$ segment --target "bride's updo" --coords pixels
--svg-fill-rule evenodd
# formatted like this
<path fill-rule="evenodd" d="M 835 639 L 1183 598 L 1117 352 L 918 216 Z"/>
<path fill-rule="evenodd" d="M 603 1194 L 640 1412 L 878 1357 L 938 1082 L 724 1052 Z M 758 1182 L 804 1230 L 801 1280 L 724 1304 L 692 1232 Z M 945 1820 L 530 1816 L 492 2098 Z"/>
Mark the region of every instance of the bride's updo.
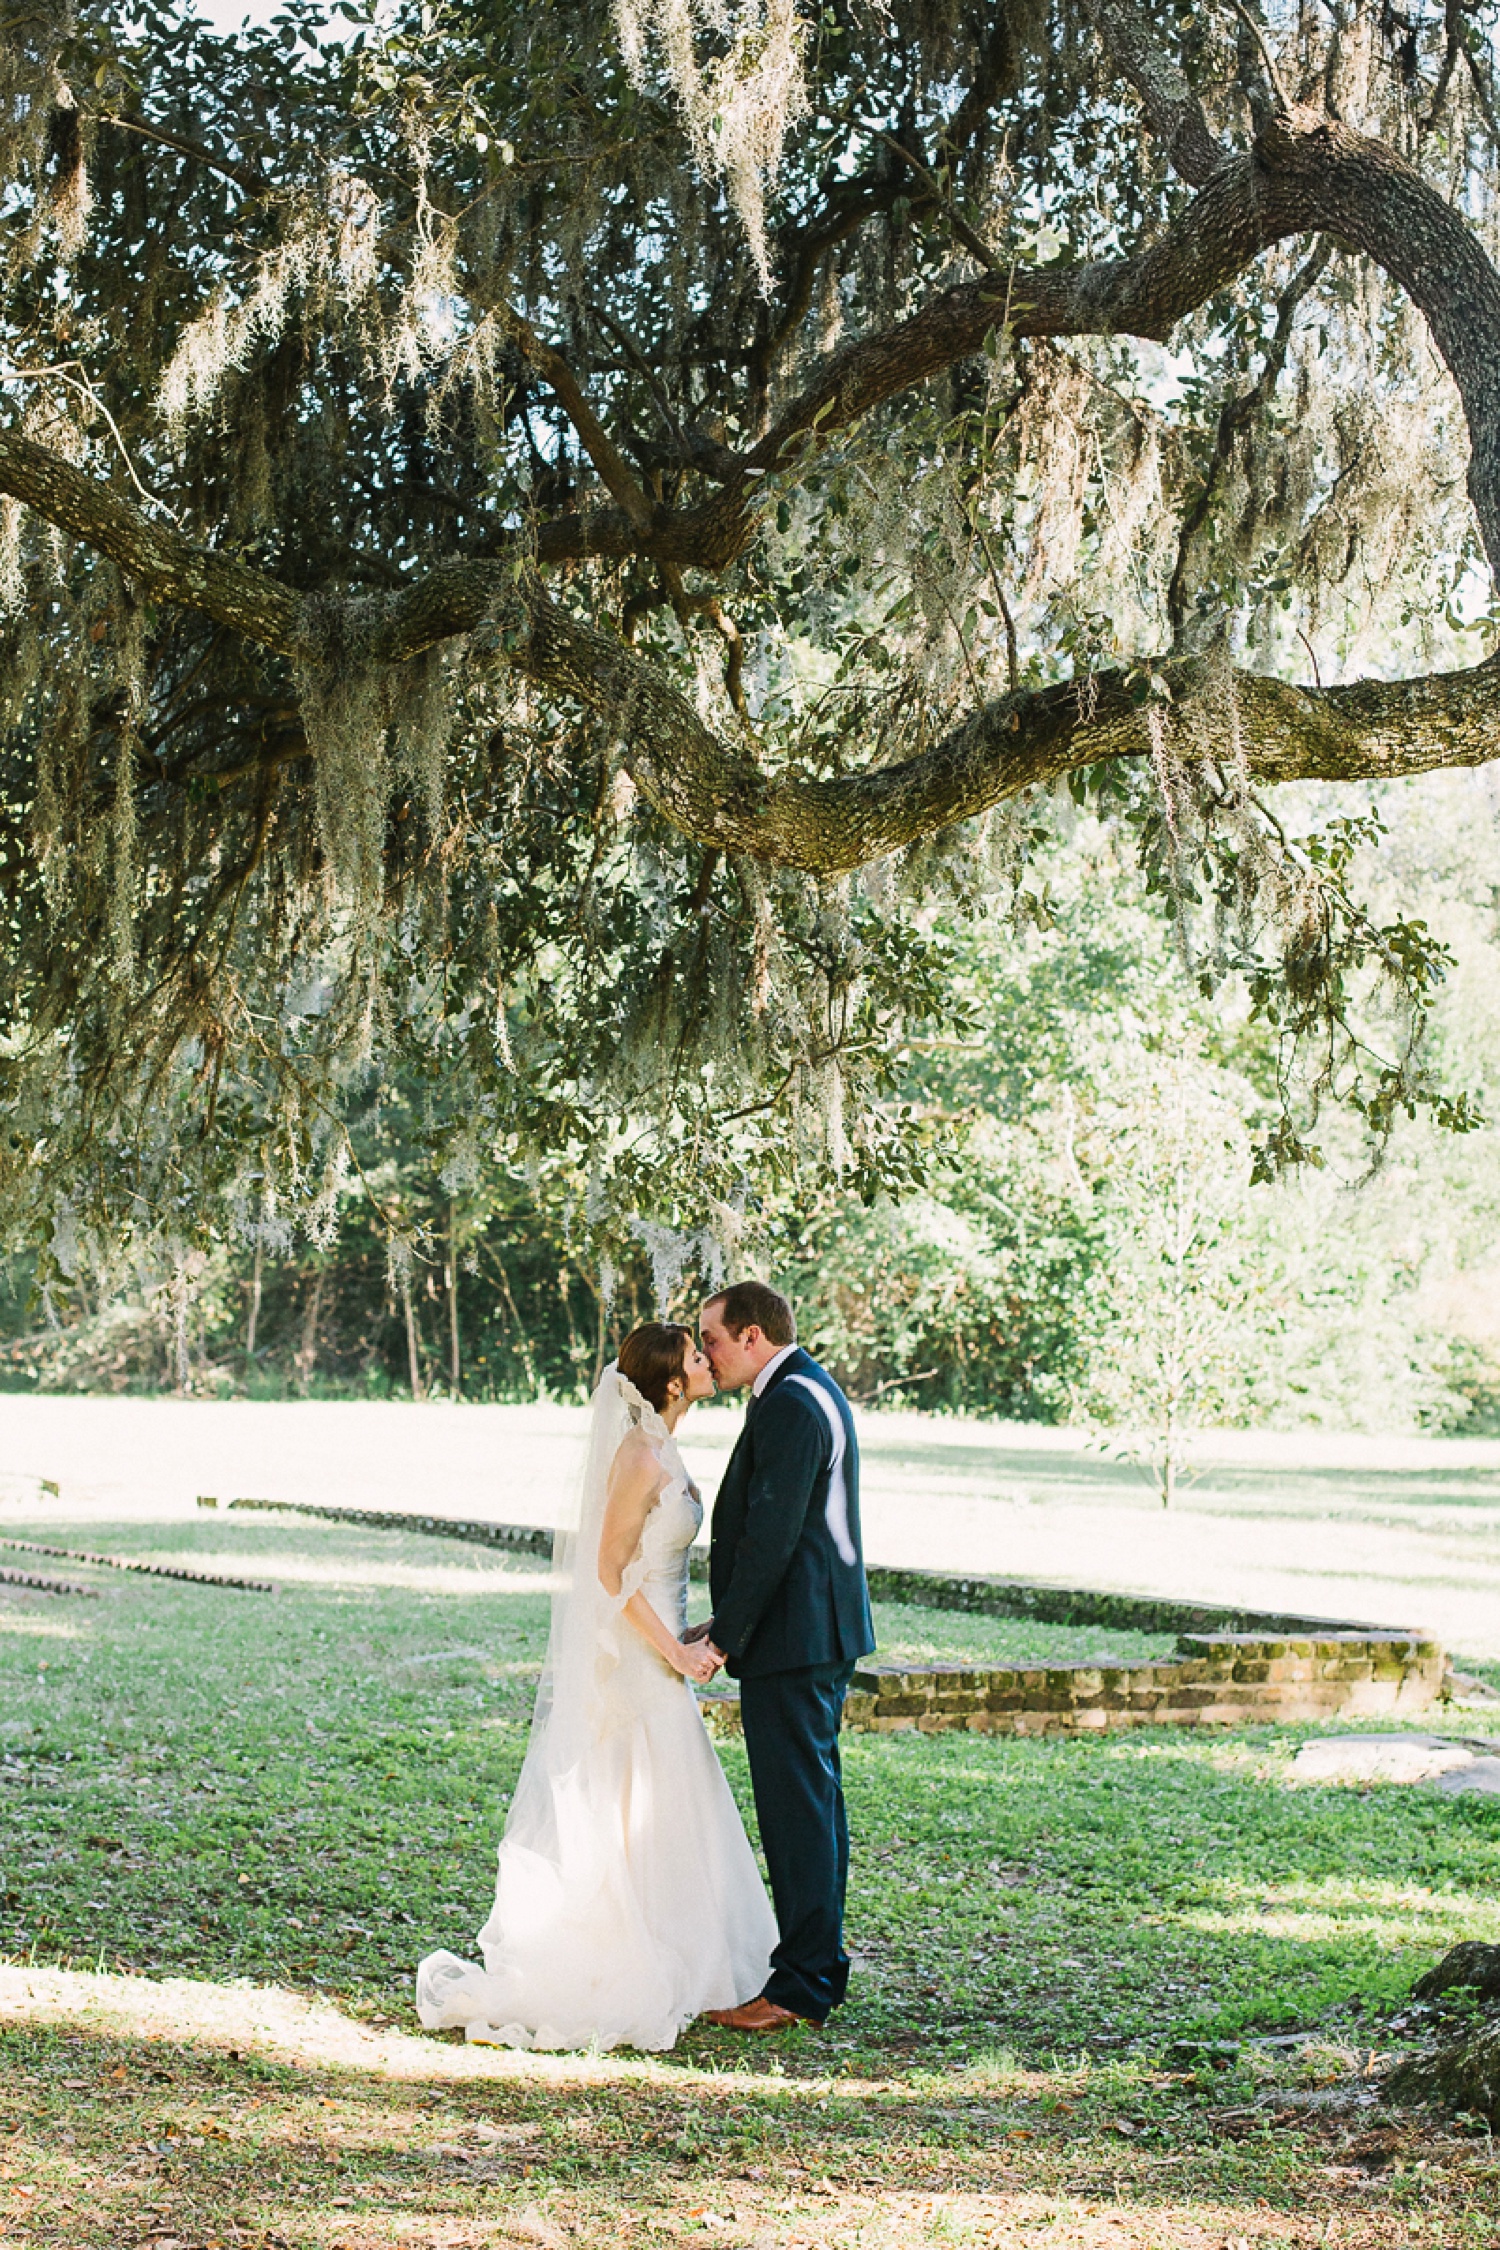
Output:
<path fill-rule="evenodd" d="M 635 1328 L 625 1339 L 616 1358 L 620 1371 L 658 1413 L 665 1412 L 670 1384 L 684 1376 L 686 1351 L 692 1340 L 691 1331 L 683 1325 L 671 1323 L 647 1323 Z"/>

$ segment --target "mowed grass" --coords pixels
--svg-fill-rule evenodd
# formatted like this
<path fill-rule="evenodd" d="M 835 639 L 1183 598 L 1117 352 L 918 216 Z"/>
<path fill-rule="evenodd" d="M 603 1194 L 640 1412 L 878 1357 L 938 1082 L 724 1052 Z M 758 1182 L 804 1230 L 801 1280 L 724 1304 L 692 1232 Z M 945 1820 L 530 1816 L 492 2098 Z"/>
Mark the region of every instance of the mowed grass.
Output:
<path fill-rule="evenodd" d="M 0 2239 L 30 2244 L 243 2243 L 348 2250 L 674 2237 L 770 2246 L 934 2243 L 1471 2245 L 1500 2243 L 1500 2172 L 1484 2139 L 1305 2105 L 1318 2082 L 1369 2069 L 1411 1976 L 1463 1936 L 1500 1940 L 1500 1803 L 1421 1790 L 1304 1788 L 1288 1781 L 1293 1731 L 1063 1743 L 851 1735 L 844 1744 L 855 1849 L 849 1932 L 858 1959 L 851 2002 L 828 2030 L 758 2047 L 694 2030 L 670 2058 L 509 2058 L 418 2035 L 408 1997 L 415 1959 L 436 1944 L 466 1950 L 490 1903 L 496 1833 L 521 1758 L 547 1625 L 543 1566 L 437 1540 L 294 1519 L 207 1514 L 161 1523 L 7 1521 L 13 1534 L 274 1578 L 272 1597 L 26 1562 L 101 1586 L 97 1601 L 0 1597 L 0 1992 L 8 2025 L 1 2046 Z M 1152 1653 L 1161 1642 L 901 1609 L 881 1615 L 886 1655 L 984 1663 Z M 732 1739 L 721 1754 L 748 1817 L 744 1754 Z"/>

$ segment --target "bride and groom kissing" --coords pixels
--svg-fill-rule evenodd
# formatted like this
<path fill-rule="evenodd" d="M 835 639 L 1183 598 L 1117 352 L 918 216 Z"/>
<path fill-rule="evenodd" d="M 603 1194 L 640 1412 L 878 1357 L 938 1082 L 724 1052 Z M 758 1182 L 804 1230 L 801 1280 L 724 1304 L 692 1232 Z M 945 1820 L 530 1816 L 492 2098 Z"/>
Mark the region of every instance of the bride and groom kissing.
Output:
<path fill-rule="evenodd" d="M 849 1406 L 836 1382 L 797 1344 L 791 1305 L 764 1283 L 738 1282 L 702 1306 L 698 1344 L 685 1326 L 658 1322 L 634 1329 L 597 1386 L 577 1511 L 554 1535 L 551 1634 L 528 1747 L 499 1848 L 495 1906 L 479 1937 L 483 1967 L 442 1951 L 424 1958 L 417 1973 L 417 2012 L 427 2029 L 463 2026 L 470 2040 L 534 2049 L 667 2049 L 695 2017 L 751 2034 L 822 2020 L 843 2000 L 850 1967 L 841 1936 L 849 1850 L 837 1740 L 852 1665 L 875 1645 L 860 1543 L 857 1442 Z M 687 1628 L 688 1558 L 704 1509 L 675 1442 L 683 1414 L 718 1388 L 752 1393 L 714 1505 L 710 1557 L 711 1619 Z M 739 1683 L 742 1723 L 774 1913 L 693 1692 L 724 1666 Z"/>

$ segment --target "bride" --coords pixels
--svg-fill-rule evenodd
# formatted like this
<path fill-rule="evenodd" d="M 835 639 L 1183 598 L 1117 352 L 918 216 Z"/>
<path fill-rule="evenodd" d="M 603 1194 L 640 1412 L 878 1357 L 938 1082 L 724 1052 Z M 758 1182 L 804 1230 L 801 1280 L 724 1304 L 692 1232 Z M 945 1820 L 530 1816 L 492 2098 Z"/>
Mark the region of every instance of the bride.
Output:
<path fill-rule="evenodd" d="M 679 1456 L 674 1432 L 693 1401 L 713 1395 L 712 1369 L 684 1326 L 654 1323 L 633 1330 L 593 1395 L 592 1424 L 577 1522 L 554 1535 L 552 1627 L 529 1746 L 499 1848 L 496 1904 L 479 1937 L 483 1969 L 445 1951 L 426 1956 L 417 1972 L 417 2013 L 428 2030 L 463 2025 L 470 2041 L 546 2049 L 669 2048 L 695 2015 L 736 2005 L 762 1990 L 778 1932 L 741 1821 L 691 1690 L 717 1669 L 704 1644 L 684 1645 L 689 1549 L 703 1518 L 702 1501 Z"/>

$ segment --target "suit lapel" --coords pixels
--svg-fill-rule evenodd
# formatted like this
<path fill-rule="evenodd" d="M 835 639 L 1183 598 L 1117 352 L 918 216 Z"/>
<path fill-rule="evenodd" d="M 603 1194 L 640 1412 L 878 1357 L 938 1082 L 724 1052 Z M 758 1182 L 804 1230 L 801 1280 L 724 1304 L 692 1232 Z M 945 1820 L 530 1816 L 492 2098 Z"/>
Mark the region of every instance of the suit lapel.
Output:
<path fill-rule="evenodd" d="M 802 1347 L 794 1347 L 789 1357 L 782 1362 L 763 1392 L 751 1395 L 747 1405 L 744 1421 L 728 1461 L 716 1495 L 710 1534 L 712 1540 L 714 1526 L 718 1521 L 720 1499 L 732 1489 L 735 1470 L 759 1409 L 788 1376 L 805 1370 L 814 1364 Z"/>
<path fill-rule="evenodd" d="M 764 1391 L 750 1396 L 741 1430 L 732 1449 L 716 1495 L 710 1527 L 711 1543 L 720 1518 L 720 1502 L 733 1488 L 735 1471 L 756 1415 L 765 1398 L 771 1395 L 786 1376 L 810 1364 L 806 1353 L 798 1346 L 781 1365 Z"/>

